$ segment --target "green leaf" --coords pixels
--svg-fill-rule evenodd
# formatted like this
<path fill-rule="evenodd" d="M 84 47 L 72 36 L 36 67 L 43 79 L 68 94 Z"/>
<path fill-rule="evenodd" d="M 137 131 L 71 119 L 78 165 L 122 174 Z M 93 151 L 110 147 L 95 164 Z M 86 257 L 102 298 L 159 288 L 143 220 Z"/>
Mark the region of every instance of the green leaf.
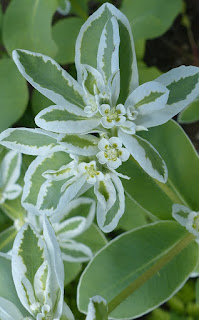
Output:
<path fill-rule="evenodd" d="M 0 297 L 1 297 L 10 301 L 17 306 L 24 316 L 28 316 L 29 315 L 25 309 L 23 307 L 18 297 L 12 278 L 11 265 L 11 261 L 8 255 L 2 254 L 0 254 L 0 284 L 1 282 L 0 289 Z"/>
<path fill-rule="evenodd" d="M 162 74 L 156 67 L 149 67 L 144 63 L 141 61 L 138 62 L 139 80 L 140 84 L 142 84 L 146 82 L 152 81 L 154 80 Z"/>
<path fill-rule="evenodd" d="M 85 108 L 84 96 L 85 94 L 83 89 L 77 82 L 74 78 L 73 78 L 52 59 L 44 55 L 24 50 L 15 50 L 13 53 L 13 58 L 18 68 L 21 73 L 30 83 L 34 87 L 45 96 L 56 104 L 68 108 L 73 106 L 74 112 Z"/>
<path fill-rule="evenodd" d="M 42 175 L 46 170 L 57 170 L 63 165 L 67 164 L 70 160 L 70 158 L 68 154 L 60 151 L 50 155 L 47 157 L 37 157 L 31 164 L 28 169 L 26 173 L 25 179 L 25 185 L 23 197 L 22 199 L 23 205 L 26 209 L 31 211 L 31 210 L 35 211 L 36 214 L 38 214 L 37 209 L 36 211 L 35 207 L 37 203 L 37 199 L 40 189 L 42 185 L 46 180 Z"/>
<path fill-rule="evenodd" d="M 197 99 L 193 102 L 180 113 L 178 117 L 178 121 L 181 123 L 191 123 L 199 121 L 199 99 Z"/>
<path fill-rule="evenodd" d="M 57 0 L 38 0 L 34 1 L 30 0 L 12 0 L 5 14 L 3 28 L 3 40 L 6 48 L 11 56 L 13 50 L 18 48 L 31 50 L 35 52 L 39 52 L 54 57 L 57 51 L 57 47 L 51 36 L 51 25 L 52 17 L 57 8 Z"/>
<path fill-rule="evenodd" d="M 23 78 L 19 73 L 15 65 L 11 59 L 7 58 L 3 58 L 0 62 L 0 115 L 1 113 L 0 122 L 0 131 L 4 130 L 16 122 L 23 114 L 26 108 L 28 101 L 28 91 L 27 87 L 26 82 Z"/>
<path fill-rule="evenodd" d="M 163 184 L 156 181 L 145 174 L 141 168 L 131 159 L 123 164 L 121 169 L 123 174 L 130 176 L 131 180 L 123 180 L 124 188 L 133 199 L 146 210 L 153 215 L 161 219 L 171 219 L 172 204 L 177 203 L 182 204 L 196 211 L 199 210 L 198 184 L 199 178 L 199 161 L 198 156 L 192 144 L 180 126 L 175 121 L 169 121 L 168 123 L 158 127 L 150 129 L 148 133 L 142 133 L 142 137 L 148 140 L 158 151 L 166 163 L 169 172 L 167 183 Z"/>
<path fill-rule="evenodd" d="M 6 229 L 2 232 L 0 234 L 0 251 L 5 253 L 11 250 L 13 246 L 13 242 L 16 236 L 17 232 L 17 231 L 15 227 L 16 226 L 12 226 Z"/>
<path fill-rule="evenodd" d="M 60 135 L 59 139 L 58 140 L 60 144 L 68 150 L 75 154 L 78 154 L 87 156 L 96 155 L 99 149 L 98 150 L 98 145 L 99 139 L 96 137 L 92 135 L 86 134 L 88 135 L 75 135 L 69 134 L 67 135 Z"/>
<path fill-rule="evenodd" d="M 115 7 L 108 3 L 106 3 L 99 8 L 93 15 L 91 15 L 82 27 L 78 36 L 76 44 L 76 64 L 78 75 L 78 79 L 81 83 L 82 79 L 82 71 L 81 64 L 87 64 L 97 69 L 97 56 L 99 47 L 99 43 L 101 36 L 102 32 L 107 21 L 114 15 L 119 25 L 120 45 L 119 51 L 120 63 L 120 72 L 121 82 L 120 99 L 123 104 L 131 90 L 137 86 L 138 82 L 137 68 L 134 45 L 130 27 L 129 23 L 125 16 L 118 10 Z"/>
<path fill-rule="evenodd" d="M 0 5 L 0 44 L 2 41 L 2 28 L 3 18 L 3 14 L 1 4 Z"/>
<path fill-rule="evenodd" d="M 88 0 L 70 0 L 71 4 L 71 12 L 76 14 L 77 15 L 86 20 L 88 17 Z"/>
<path fill-rule="evenodd" d="M 86 319 L 87 320 L 108 320 L 108 308 L 106 300 L 104 299 L 100 296 L 97 296 L 90 298 L 90 301 L 88 307 L 88 313 Z"/>
<path fill-rule="evenodd" d="M 82 264 L 81 263 L 73 262 L 69 262 L 64 260 L 63 262 L 64 264 L 64 276 L 65 274 L 64 282 L 64 286 L 66 286 L 71 282 L 76 279 L 76 278 L 80 272 L 82 268 Z"/>
<path fill-rule="evenodd" d="M 75 60 L 75 45 L 77 36 L 84 21 L 83 19 L 76 17 L 71 17 L 64 19 L 60 20 L 55 24 L 53 25 L 52 34 L 54 40 L 58 48 L 57 54 L 55 56 L 55 60 L 62 65 L 65 64 L 73 63 Z"/>
<path fill-rule="evenodd" d="M 52 105 L 52 102 L 38 91 L 34 89 L 32 93 L 31 100 L 31 108 L 34 116 L 35 116 L 42 110 Z"/>
<path fill-rule="evenodd" d="M 159 222 L 154 224 L 146 226 L 124 234 L 118 237 L 112 241 L 93 258 L 81 276 L 78 288 L 78 307 L 81 312 L 86 313 L 89 300 L 89 298 L 97 294 L 102 296 L 109 302 L 128 286 L 142 277 L 143 281 L 141 285 L 110 314 L 110 317 L 116 319 L 134 319 L 150 311 L 170 298 L 174 293 L 180 289 L 187 279 L 197 263 L 198 255 L 198 246 L 194 241 L 176 255 L 173 250 L 184 238 L 187 234 L 186 230 L 174 222 Z M 144 281 L 145 274 L 153 269 L 153 266 L 164 260 L 165 262 L 156 274 Z M 189 263 L 184 262 L 189 261 Z"/>
<path fill-rule="evenodd" d="M 137 40 L 140 39 L 149 39 L 157 37 L 163 34 L 169 29 L 173 22 L 175 18 L 182 10 L 182 0 L 169 0 L 165 2 L 164 0 L 150 0 L 152 1 L 144 0 L 137 1 L 135 0 L 124 0 L 121 7 L 121 11 L 126 15 L 130 22 L 134 38 Z"/>
<path fill-rule="evenodd" d="M 39 129 L 17 128 L 11 128 L 1 133 L 0 138 L 0 143 L 5 146 L 12 149 L 26 154 L 33 155 L 46 155 L 53 152 L 58 151 L 63 148 L 57 143 L 56 135 L 50 134 L 47 132 Z"/>

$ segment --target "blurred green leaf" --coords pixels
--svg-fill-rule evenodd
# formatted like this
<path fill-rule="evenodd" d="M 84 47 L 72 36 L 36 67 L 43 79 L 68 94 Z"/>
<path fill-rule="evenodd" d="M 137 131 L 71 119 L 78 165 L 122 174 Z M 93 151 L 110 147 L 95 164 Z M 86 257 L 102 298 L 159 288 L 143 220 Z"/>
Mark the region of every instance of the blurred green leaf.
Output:
<path fill-rule="evenodd" d="M 57 8 L 57 0 L 13 0 L 8 7 L 4 16 L 3 31 L 3 40 L 6 48 L 10 55 L 14 49 L 28 49 L 28 50 L 41 53 L 54 57 L 56 53 L 57 49 L 56 45 L 54 41 L 51 36 L 51 23 L 52 17 Z"/>
<path fill-rule="evenodd" d="M 169 29 L 177 15 L 182 12 L 182 0 L 147 0 L 123 0 L 121 8 L 121 11 L 126 15 L 130 22 L 132 29 L 133 36 L 135 40 L 140 39 L 151 39 L 157 37 L 161 35 Z"/>
<path fill-rule="evenodd" d="M 35 88 L 32 93 L 31 100 L 31 106 L 34 117 L 35 116 L 42 110 L 47 107 L 54 104 L 53 103 L 52 101 L 51 101 L 43 95 L 38 91 Z"/>
<path fill-rule="evenodd" d="M 112 241 L 94 257 L 86 268 L 80 279 L 78 289 L 78 307 L 81 312 L 85 313 L 87 309 L 89 298 L 97 294 L 102 296 L 106 299 L 108 303 L 122 291 L 135 281 L 143 277 L 143 284 L 139 287 L 110 314 L 110 317 L 116 319 L 134 319 L 150 311 L 170 298 L 174 293 L 180 289 L 187 279 L 197 263 L 198 255 L 198 245 L 193 241 L 188 246 L 175 256 L 171 256 L 171 253 L 188 232 L 175 222 L 160 222 L 143 227 L 123 234 Z M 145 276 L 160 260 L 168 261 L 157 273 L 147 280 Z M 166 259 L 170 256 L 170 260 Z M 189 261 L 189 263 L 184 262 Z"/>
<path fill-rule="evenodd" d="M 15 226 L 12 226 L 6 229 L 2 232 L 0 234 L 0 251 L 5 253 L 11 250 L 12 249 L 14 240 L 17 234 L 17 230 L 16 230 Z"/>
<path fill-rule="evenodd" d="M 2 43 L 2 30 L 3 16 L 2 7 L 0 2 L 0 43 Z"/>
<path fill-rule="evenodd" d="M 162 72 L 155 67 L 148 67 L 144 62 L 138 61 L 139 80 L 139 83 L 142 84 L 146 82 L 154 80 L 162 74 Z"/>
<path fill-rule="evenodd" d="M 199 121 L 199 98 L 197 99 L 183 110 L 179 115 L 178 117 L 178 121 L 181 123 L 191 123 Z"/>
<path fill-rule="evenodd" d="M 68 285 L 71 282 L 75 279 L 81 270 L 82 268 L 82 263 L 75 263 L 66 261 L 62 261 L 64 262 L 64 272 L 65 276 L 64 281 L 64 286 Z"/>
<path fill-rule="evenodd" d="M 85 21 L 88 17 L 88 1 L 90 0 L 70 0 L 71 4 L 71 12 L 79 16 L 80 17 L 82 17 Z"/>
<path fill-rule="evenodd" d="M 23 114 L 27 105 L 28 101 L 28 92 L 27 85 L 25 80 L 18 71 L 17 68 L 12 60 L 8 58 L 0 59 L 0 115 L 1 113 L 0 120 L 0 131 L 4 130 L 16 122 Z"/>
<path fill-rule="evenodd" d="M 135 42 L 135 46 L 136 56 L 139 64 L 139 60 L 142 60 L 144 57 L 145 51 L 146 41 L 141 39 L 142 40 L 138 40 Z"/>
<path fill-rule="evenodd" d="M 55 59 L 58 63 L 62 64 L 66 64 L 73 63 L 75 59 L 75 47 L 76 39 L 78 35 L 80 29 L 84 21 L 83 19 L 76 17 L 71 17 L 64 19 L 60 20 L 53 26 L 52 33 L 53 38 L 58 48 L 58 51 L 55 57 Z"/>
<path fill-rule="evenodd" d="M 136 161 L 130 158 L 130 160 L 124 163 L 121 168 L 122 173 L 132 177 L 130 180 L 123 180 L 123 184 L 125 189 L 132 198 L 148 212 L 161 219 L 171 219 L 172 204 L 176 203 L 183 204 L 198 212 L 199 208 L 198 186 L 199 176 L 199 158 L 193 146 L 183 130 L 175 121 L 170 121 L 162 126 L 151 128 L 148 132 L 140 133 L 141 136 L 149 141 L 156 149 L 160 154 L 166 163 L 169 175 L 168 180 L 166 184 L 161 183 L 152 178 L 143 171 Z"/>

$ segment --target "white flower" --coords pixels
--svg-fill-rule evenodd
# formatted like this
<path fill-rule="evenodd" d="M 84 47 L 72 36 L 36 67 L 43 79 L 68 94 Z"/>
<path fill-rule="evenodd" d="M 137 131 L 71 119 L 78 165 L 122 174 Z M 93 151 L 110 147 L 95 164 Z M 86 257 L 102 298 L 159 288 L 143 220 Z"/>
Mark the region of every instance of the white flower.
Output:
<path fill-rule="evenodd" d="M 78 165 L 78 169 L 80 173 L 87 176 L 86 178 L 88 183 L 90 184 L 94 184 L 98 181 L 100 181 L 104 180 L 104 174 L 100 171 L 98 171 L 96 165 L 96 161 L 92 161 L 88 163 L 84 162 L 82 162 Z"/>
<path fill-rule="evenodd" d="M 99 149 L 101 150 L 96 156 L 101 164 L 107 164 L 108 169 L 115 169 L 119 167 L 122 163 L 122 161 L 127 161 L 130 155 L 130 154 L 126 148 L 122 148 L 122 143 L 119 138 L 115 137 L 113 137 L 108 140 L 104 138 L 100 140 L 100 141 L 98 145 Z"/>
<path fill-rule="evenodd" d="M 101 123 L 103 127 L 109 129 L 115 126 L 119 126 L 123 124 L 126 120 L 126 117 L 124 116 L 126 113 L 126 111 L 123 105 L 121 104 L 119 104 L 115 107 L 109 107 L 111 106 L 107 104 L 103 104 L 99 107 L 99 111 L 102 116 Z"/>

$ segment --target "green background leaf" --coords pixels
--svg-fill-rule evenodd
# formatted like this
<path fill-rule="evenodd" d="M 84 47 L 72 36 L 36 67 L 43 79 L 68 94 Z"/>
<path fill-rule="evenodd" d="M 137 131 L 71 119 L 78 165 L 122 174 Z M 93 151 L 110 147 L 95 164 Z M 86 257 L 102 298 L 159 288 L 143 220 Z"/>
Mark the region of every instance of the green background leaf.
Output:
<path fill-rule="evenodd" d="M 161 257 L 169 255 L 169 250 L 187 234 L 187 231 L 175 222 L 159 222 L 124 234 L 111 242 L 94 257 L 85 270 L 80 280 L 78 290 L 78 306 L 80 311 L 85 313 L 87 309 L 89 298 L 96 295 L 101 295 L 109 302 L 126 287 L 154 265 Z M 161 304 L 172 296 L 182 285 L 187 279 L 189 275 L 197 264 L 198 256 L 198 245 L 194 242 L 184 249 L 168 263 L 157 273 L 146 282 L 117 307 L 109 316 L 118 319 L 134 319 L 146 313 Z"/>
<path fill-rule="evenodd" d="M 133 36 L 135 40 L 140 39 L 149 39 L 157 37 L 161 35 L 168 30 L 176 16 L 182 11 L 182 0 L 149 0 L 151 1 L 145 0 L 124 0 L 121 7 L 121 11 L 126 15 L 130 22 L 132 29 Z"/>
<path fill-rule="evenodd" d="M 198 212 L 199 208 L 198 186 L 199 176 L 199 158 L 192 144 L 180 126 L 175 121 L 171 121 L 161 126 L 151 128 L 148 132 L 140 133 L 141 136 L 149 141 L 158 151 L 166 163 L 169 174 L 168 180 L 166 184 L 161 183 L 149 177 L 133 159 L 131 158 L 122 165 L 122 172 L 132 178 L 129 180 L 123 180 L 123 184 L 130 197 L 137 201 L 142 207 L 153 215 L 161 219 L 171 219 L 172 204 L 175 203 L 183 204 Z"/>
<path fill-rule="evenodd" d="M 17 68 L 12 60 L 8 58 L 4 58 L 0 60 L 0 115 L 1 113 L 0 120 L 0 131 L 4 130 L 13 124 L 21 117 L 24 112 L 28 102 L 28 91 L 26 82 L 24 78 L 20 74 L 17 69 Z"/>
<path fill-rule="evenodd" d="M 199 99 L 197 99 L 181 112 L 178 117 L 178 121 L 181 123 L 192 123 L 198 121 L 199 121 Z"/>
<path fill-rule="evenodd" d="M 55 12 L 57 8 L 57 0 L 12 0 L 6 11 L 4 18 L 3 29 L 3 40 L 6 48 L 10 55 L 14 49 L 26 49 L 32 51 L 42 53 L 54 57 L 56 53 L 57 49 L 56 45 L 54 41 L 51 36 L 51 23 L 52 17 Z"/>
<path fill-rule="evenodd" d="M 58 48 L 57 54 L 55 55 L 55 59 L 58 63 L 63 64 L 73 63 L 75 59 L 75 43 L 80 29 L 84 21 L 83 19 L 76 17 L 71 17 L 64 19 L 60 20 L 53 26 L 52 33 L 53 38 Z"/>

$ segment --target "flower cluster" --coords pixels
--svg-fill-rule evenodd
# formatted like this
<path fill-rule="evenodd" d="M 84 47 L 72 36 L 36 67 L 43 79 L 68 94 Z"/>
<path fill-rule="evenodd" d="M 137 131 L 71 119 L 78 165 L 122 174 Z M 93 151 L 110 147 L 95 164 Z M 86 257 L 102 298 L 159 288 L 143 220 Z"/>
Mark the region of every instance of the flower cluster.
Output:
<path fill-rule="evenodd" d="M 72 200 L 87 192 L 90 188 L 94 187 L 94 196 L 97 200 L 97 220 L 100 227 L 104 232 L 111 232 L 117 225 L 119 220 L 124 213 L 125 203 L 124 189 L 120 178 L 127 179 L 133 177 L 133 172 L 129 172 L 129 177 L 123 174 L 124 163 L 133 157 L 147 174 L 162 183 L 167 181 L 168 174 L 166 165 L 160 154 L 143 136 L 141 131 L 148 131 L 151 127 L 158 126 L 165 123 L 194 100 L 198 94 L 199 85 L 198 81 L 199 67 L 182 67 L 172 70 L 153 81 L 139 85 L 134 45 L 130 25 L 126 17 L 111 4 L 105 3 L 85 22 L 80 31 L 76 44 L 76 55 L 75 60 L 77 71 L 77 82 L 52 59 L 44 55 L 24 50 L 14 50 L 13 58 L 20 72 L 30 83 L 34 87 L 55 104 L 43 110 L 36 116 L 35 121 L 39 129 L 18 128 L 5 130 L 0 136 L 0 144 L 23 153 L 37 156 L 28 169 L 25 176 L 25 185 L 22 199 L 23 205 L 30 213 L 51 215 L 60 211 Z M 96 39 L 94 43 L 86 43 L 89 38 Z M 99 38 L 95 37 L 92 33 L 97 31 Z M 123 37 L 128 40 L 124 47 Z M 186 94 L 183 88 L 186 83 Z"/>

